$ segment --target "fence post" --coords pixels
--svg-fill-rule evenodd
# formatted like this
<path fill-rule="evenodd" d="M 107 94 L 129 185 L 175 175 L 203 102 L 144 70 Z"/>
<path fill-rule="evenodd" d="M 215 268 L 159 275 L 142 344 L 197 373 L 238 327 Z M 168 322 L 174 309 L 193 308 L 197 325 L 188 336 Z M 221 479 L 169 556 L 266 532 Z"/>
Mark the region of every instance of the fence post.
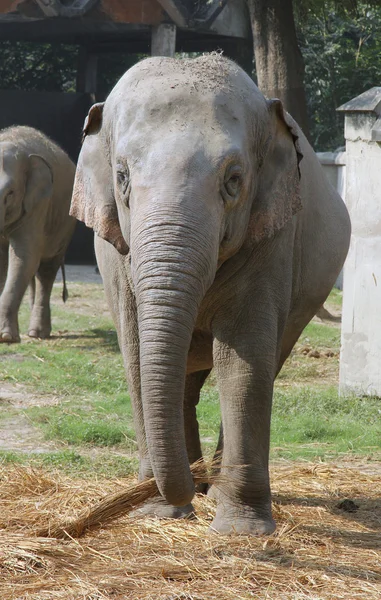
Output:
<path fill-rule="evenodd" d="M 162 56 L 173 57 L 175 53 L 176 47 L 176 24 L 162 23 L 157 26 L 152 27 L 151 48 L 151 56 Z"/>

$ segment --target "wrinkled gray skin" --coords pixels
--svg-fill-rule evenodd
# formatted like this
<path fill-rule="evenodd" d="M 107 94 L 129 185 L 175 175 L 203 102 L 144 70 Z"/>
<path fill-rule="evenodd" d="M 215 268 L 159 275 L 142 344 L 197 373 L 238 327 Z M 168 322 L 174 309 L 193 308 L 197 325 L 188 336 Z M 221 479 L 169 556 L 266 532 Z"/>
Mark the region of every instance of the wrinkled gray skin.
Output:
<path fill-rule="evenodd" d="M 159 505 L 148 505 L 145 512 L 178 517 L 190 512 L 195 489 L 188 464 L 201 457 L 196 411 L 200 389 L 210 369 L 214 367 L 219 390 L 223 430 L 222 473 L 229 478 L 214 490 L 218 508 L 211 528 L 220 532 L 269 533 L 276 527 L 272 518 L 268 467 L 270 419 L 274 379 L 306 324 L 325 300 L 343 264 L 349 244 L 350 222 L 343 202 L 327 182 L 313 151 L 295 122 L 283 110 L 279 101 L 266 101 L 251 79 L 235 64 L 213 54 L 189 61 L 154 57 L 141 62 L 125 73 L 103 105 L 94 105 L 85 124 L 85 137 L 77 170 L 71 213 L 96 230 L 96 253 L 124 359 L 133 406 L 140 457 L 140 479 L 154 475 L 163 498 Z"/>
<path fill-rule="evenodd" d="M 18 311 L 27 286 L 33 281 L 31 296 L 32 311 L 28 331 L 30 337 L 48 338 L 51 332 L 50 295 L 57 271 L 63 263 L 65 251 L 73 233 L 76 220 L 68 215 L 75 171 L 75 165 L 60 148 L 39 131 L 29 127 L 17 126 L 0 131 L 0 342 L 19 342 Z"/>

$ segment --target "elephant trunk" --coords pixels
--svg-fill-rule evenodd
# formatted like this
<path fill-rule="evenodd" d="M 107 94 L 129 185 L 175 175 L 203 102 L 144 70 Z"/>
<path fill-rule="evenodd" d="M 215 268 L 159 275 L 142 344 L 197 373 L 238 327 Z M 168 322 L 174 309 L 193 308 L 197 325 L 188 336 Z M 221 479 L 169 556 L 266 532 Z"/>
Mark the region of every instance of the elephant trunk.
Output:
<path fill-rule="evenodd" d="M 212 282 L 217 268 L 218 244 L 218 230 L 210 215 L 206 214 L 196 220 L 194 210 L 191 215 L 184 213 L 184 208 L 178 211 L 172 206 L 164 213 L 164 209 L 147 212 L 145 217 L 140 214 L 135 225 L 132 219 L 131 265 L 137 303 L 140 343 L 141 388 L 144 418 L 150 460 L 160 493 L 170 504 L 178 506 L 189 504 L 194 494 L 194 486 L 187 455 L 184 429 L 183 406 L 187 359 L 191 339 L 201 301 Z"/>

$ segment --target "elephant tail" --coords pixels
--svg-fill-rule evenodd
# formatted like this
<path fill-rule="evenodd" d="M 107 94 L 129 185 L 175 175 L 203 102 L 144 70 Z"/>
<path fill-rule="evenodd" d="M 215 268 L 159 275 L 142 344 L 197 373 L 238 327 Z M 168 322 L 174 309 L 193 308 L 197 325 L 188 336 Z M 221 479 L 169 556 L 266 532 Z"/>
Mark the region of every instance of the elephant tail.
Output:
<path fill-rule="evenodd" d="M 65 303 L 69 296 L 67 286 L 66 284 L 65 267 L 63 262 L 61 265 L 62 278 L 63 282 L 63 286 L 62 299 L 64 303 Z"/>

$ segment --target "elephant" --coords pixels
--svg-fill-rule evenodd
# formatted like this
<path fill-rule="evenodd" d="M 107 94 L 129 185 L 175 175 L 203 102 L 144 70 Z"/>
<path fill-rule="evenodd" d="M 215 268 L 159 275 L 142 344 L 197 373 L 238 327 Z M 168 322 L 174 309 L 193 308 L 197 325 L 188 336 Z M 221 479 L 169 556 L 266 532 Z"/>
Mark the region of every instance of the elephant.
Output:
<path fill-rule="evenodd" d="M 0 342 L 20 342 L 18 315 L 21 301 L 29 284 L 31 291 L 31 313 L 28 335 L 34 338 L 48 338 L 51 332 L 50 298 L 53 285 L 58 269 L 63 266 L 65 252 L 74 231 L 76 220 L 69 215 L 70 204 L 75 172 L 75 165 L 63 150 L 41 132 L 33 128 L 24 126 L 14 126 L 0 131 Z M 67 295 L 65 282 L 63 300 Z"/>
<path fill-rule="evenodd" d="M 301 333 L 327 297 L 346 258 L 350 236 L 350 221 L 343 201 L 326 180 L 317 159 L 305 136 L 278 99 L 266 100 L 251 78 L 235 63 L 214 53 L 195 58 L 179 59 L 160 57 L 143 59 L 124 74 L 104 102 L 91 106 L 86 122 L 73 191 L 71 214 L 94 229 L 96 254 L 124 362 L 133 409 L 140 463 L 139 480 L 155 476 L 161 501 L 148 503 L 145 513 L 177 518 L 191 513 L 195 488 L 189 464 L 202 458 L 196 408 L 203 383 L 213 367 L 218 388 L 222 422 L 220 480 L 210 489 L 218 504 L 211 529 L 221 533 L 269 534 L 274 531 L 269 474 L 270 421 L 274 380 Z"/>

